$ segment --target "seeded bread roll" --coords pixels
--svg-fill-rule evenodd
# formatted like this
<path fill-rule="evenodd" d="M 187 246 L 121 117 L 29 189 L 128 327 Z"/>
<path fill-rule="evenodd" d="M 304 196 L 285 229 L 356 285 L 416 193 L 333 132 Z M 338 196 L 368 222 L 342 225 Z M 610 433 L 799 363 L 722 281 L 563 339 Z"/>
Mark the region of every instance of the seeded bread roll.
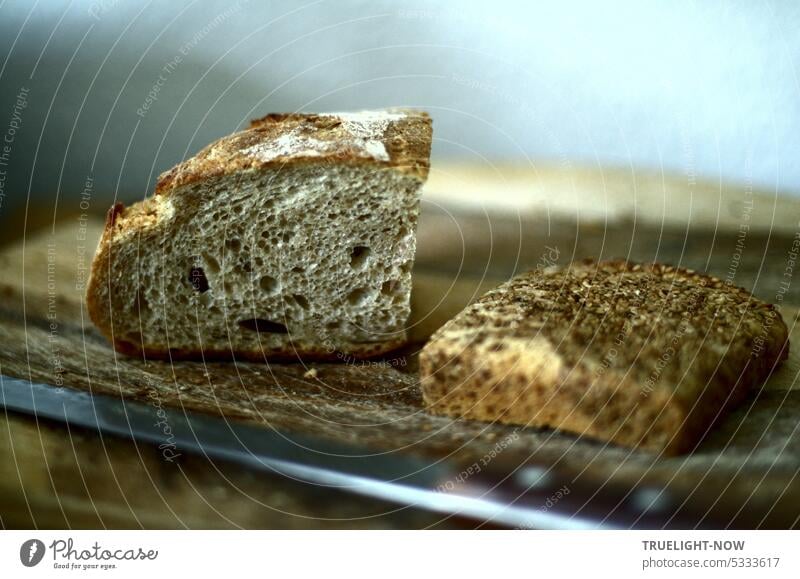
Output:
<path fill-rule="evenodd" d="M 692 449 L 716 420 L 743 398 L 751 387 L 761 384 L 788 353 L 788 328 L 775 308 L 752 297 L 748 292 L 692 271 L 658 264 L 643 265 L 615 262 L 579 262 L 566 267 L 553 267 L 524 274 L 491 291 L 438 330 L 421 352 L 420 363 L 423 394 L 426 405 L 436 414 L 513 424 L 555 428 L 619 444 L 673 455 Z"/>
<path fill-rule="evenodd" d="M 342 354 L 365 357 L 385 352 L 405 343 L 420 189 L 428 174 L 432 124 L 426 113 L 397 110 L 354 113 L 269 115 L 251 123 L 251 128 L 223 138 L 161 176 L 152 197 L 126 208 L 119 203 L 111 209 L 93 264 L 87 291 L 88 310 L 93 321 L 120 351 L 162 358 L 289 358 L 334 359 Z"/>

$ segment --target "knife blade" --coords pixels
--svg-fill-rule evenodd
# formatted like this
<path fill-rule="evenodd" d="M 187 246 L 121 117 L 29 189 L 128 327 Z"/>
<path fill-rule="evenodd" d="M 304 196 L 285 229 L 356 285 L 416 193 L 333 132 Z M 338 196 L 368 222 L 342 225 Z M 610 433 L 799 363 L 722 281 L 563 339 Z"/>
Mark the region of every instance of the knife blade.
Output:
<path fill-rule="evenodd" d="M 520 465 L 510 471 L 485 468 L 455 485 L 447 483 L 461 477 L 467 467 L 456 459 L 439 460 L 407 453 L 377 453 L 372 449 L 281 432 L 274 429 L 170 407 L 160 407 L 105 394 L 96 394 L 67 387 L 32 382 L 0 374 L 0 403 L 6 410 L 94 430 L 103 435 L 112 435 L 150 444 L 172 451 L 167 457 L 186 452 L 236 463 L 298 481 L 446 514 L 470 518 L 497 526 L 530 529 L 681 528 L 718 528 L 722 523 L 707 516 L 700 522 L 682 512 L 678 513 L 627 500 L 632 490 L 609 484 L 597 486 L 571 480 L 569 493 L 553 504 L 552 495 L 564 484 L 557 471 L 534 464 Z M 168 434 L 162 427 L 169 424 Z"/>

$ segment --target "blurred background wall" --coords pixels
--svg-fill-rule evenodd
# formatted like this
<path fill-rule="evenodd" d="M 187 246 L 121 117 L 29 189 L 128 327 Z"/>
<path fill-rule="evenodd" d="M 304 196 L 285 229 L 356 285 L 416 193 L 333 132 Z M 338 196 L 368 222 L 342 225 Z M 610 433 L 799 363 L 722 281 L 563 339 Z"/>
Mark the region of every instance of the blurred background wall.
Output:
<path fill-rule="evenodd" d="M 435 121 L 434 166 L 449 159 L 484 164 L 500 161 L 639 168 L 749 184 L 767 191 L 800 194 L 800 105 L 797 73 L 800 62 L 800 3 L 788 1 L 567 2 L 277 1 L 140 2 L 135 0 L 7 1 L 0 5 L 0 230 L 86 208 L 103 212 L 116 197 L 128 201 L 146 196 L 160 173 L 215 138 L 244 126 L 249 118 L 272 111 L 324 111 L 394 106 L 425 107 Z"/>

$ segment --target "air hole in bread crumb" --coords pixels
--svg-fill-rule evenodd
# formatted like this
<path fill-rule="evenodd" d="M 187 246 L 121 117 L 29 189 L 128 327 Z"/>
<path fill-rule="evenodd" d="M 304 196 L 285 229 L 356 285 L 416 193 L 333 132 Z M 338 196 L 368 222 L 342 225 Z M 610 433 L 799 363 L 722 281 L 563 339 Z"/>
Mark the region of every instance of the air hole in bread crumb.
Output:
<path fill-rule="evenodd" d="M 307 310 L 309 307 L 309 303 L 306 297 L 300 294 L 294 294 L 293 297 L 294 299 L 302 309 Z"/>
<path fill-rule="evenodd" d="M 351 257 L 350 264 L 352 268 L 358 270 L 363 268 L 370 253 L 370 248 L 365 246 L 355 246 L 351 252 Z"/>
<path fill-rule="evenodd" d="M 387 280 L 382 284 L 381 288 L 381 292 L 385 295 L 392 295 L 395 291 L 399 284 L 399 280 Z"/>
<path fill-rule="evenodd" d="M 287 334 L 289 329 L 283 324 L 265 319 L 245 319 L 238 322 L 239 326 L 244 329 L 264 333 Z"/>
<path fill-rule="evenodd" d="M 370 293 L 368 289 L 364 288 L 358 288 L 348 293 L 347 300 L 350 305 L 357 306 L 363 305 L 370 297 Z"/>
<path fill-rule="evenodd" d="M 199 267 L 191 267 L 189 274 L 189 281 L 194 289 L 202 294 L 209 290 L 209 284 L 203 268 Z"/>
<path fill-rule="evenodd" d="M 229 238 L 224 242 L 227 248 L 234 252 L 238 252 L 241 248 L 241 241 L 237 238 Z"/>
<path fill-rule="evenodd" d="M 268 275 L 265 275 L 260 278 L 259 282 L 260 288 L 269 294 L 275 294 L 279 289 L 280 285 L 278 281 L 274 278 Z"/>

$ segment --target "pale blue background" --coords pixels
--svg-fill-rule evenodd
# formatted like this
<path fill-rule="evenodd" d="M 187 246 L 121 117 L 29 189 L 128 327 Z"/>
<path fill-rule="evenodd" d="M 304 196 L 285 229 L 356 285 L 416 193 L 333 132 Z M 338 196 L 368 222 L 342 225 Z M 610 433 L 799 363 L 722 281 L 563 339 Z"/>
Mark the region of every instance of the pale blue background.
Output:
<path fill-rule="evenodd" d="M 768 191 L 800 194 L 800 115 L 798 75 L 800 56 L 800 3 L 796 2 L 451 2 L 216 2 L 50 1 L 40 3 L 9 1 L 0 4 L 0 133 L 5 131 L 19 86 L 31 88 L 22 131 L 17 135 L 1 218 L 32 194 L 33 203 L 60 194 L 60 204 L 76 204 L 87 174 L 93 175 L 98 206 L 117 196 L 129 200 L 145 196 L 159 173 L 218 136 L 242 126 L 249 117 L 272 111 L 354 109 L 400 105 L 424 107 L 435 116 L 434 162 L 456 158 L 482 163 L 500 159 L 661 169 L 710 179 L 740 181 Z M 198 41 L 163 83 L 158 99 L 143 118 L 136 114 L 162 70 L 193 37 Z"/>

